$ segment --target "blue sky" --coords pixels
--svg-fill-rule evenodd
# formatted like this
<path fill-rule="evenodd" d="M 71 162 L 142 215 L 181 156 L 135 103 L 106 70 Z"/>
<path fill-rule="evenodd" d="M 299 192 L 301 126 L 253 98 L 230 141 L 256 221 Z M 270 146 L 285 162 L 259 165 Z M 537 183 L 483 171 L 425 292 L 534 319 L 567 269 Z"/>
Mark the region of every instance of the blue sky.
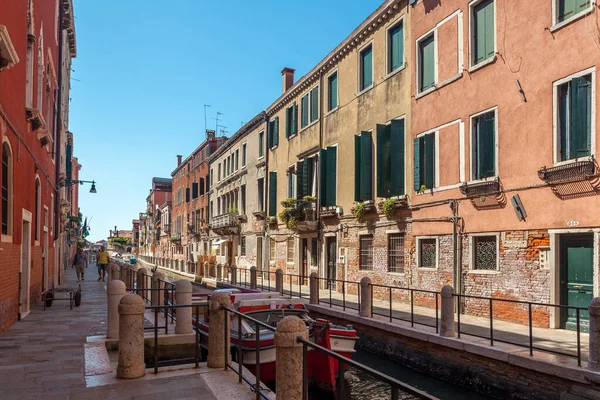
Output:
<path fill-rule="evenodd" d="M 301 77 L 325 56 L 381 4 L 383 0 L 306 0 L 285 2 L 278 0 L 233 1 L 179 0 L 168 2 L 153 0 L 74 0 L 78 53 L 73 65 L 70 118 L 70 129 L 75 136 L 74 152 L 82 165 L 79 179 L 96 181 L 98 194 L 89 194 L 87 185 L 80 187 L 80 209 L 91 220 L 90 240 L 106 238 L 115 224 L 120 229 L 131 229 L 131 221 L 143 209 L 153 176 L 168 177 L 176 165 L 176 154 L 187 156 L 204 138 L 204 105 L 209 104 L 207 115 L 209 129 L 214 129 L 216 112 L 223 112 L 222 123 L 230 136 L 246 122 L 273 102 L 281 93 L 281 70 L 285 67 L 296 68 L 296 78 Z"/>

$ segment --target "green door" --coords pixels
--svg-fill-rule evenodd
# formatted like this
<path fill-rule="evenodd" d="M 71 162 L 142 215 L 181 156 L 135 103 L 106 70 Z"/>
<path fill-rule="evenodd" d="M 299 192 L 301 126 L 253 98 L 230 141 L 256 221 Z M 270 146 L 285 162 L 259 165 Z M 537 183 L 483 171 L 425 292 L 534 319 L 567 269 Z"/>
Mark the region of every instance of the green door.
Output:
<path fill-rule="evenodd" d="M 589 332 L 589 316 L 587 308 L 593 297 L 593 234 L 584 234 L 580 235 L 565 235 L 561 236 L 561 304 L 570 306 L 586 308 L 580 311 L 581 332 Z M 563 309 L 561 312 L 561 328 L 565 328 L 571 330 L 577 330 L 577 309 Z"/>

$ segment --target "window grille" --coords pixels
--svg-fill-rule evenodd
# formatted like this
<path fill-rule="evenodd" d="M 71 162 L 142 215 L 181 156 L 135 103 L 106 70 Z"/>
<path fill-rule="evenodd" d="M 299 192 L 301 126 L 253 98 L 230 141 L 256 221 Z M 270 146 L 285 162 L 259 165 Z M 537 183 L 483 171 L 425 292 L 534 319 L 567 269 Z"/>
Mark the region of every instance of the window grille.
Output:
<path fill-rule="evenodd" d="M 497 236 L 477 236 L 473 238 L 475 257 L 474 269 L 479 270 L 497 270 Z"/>
<path fill-rule="evenodd" d="M 437 264 L 437 241 L 434 237 L 433 239 L 420 239 L 420 263 L 419 267 L 424 268 L 436 268 Z"/>
<path fill-rule="evenodd" d="M 404 273 L 404 234 L 393 234 L 388 237 L 388 272 Z"/>
<path fill-rule="evenodd" d="M 360 237 L 360 270 L 373 270 L 373 239 L 372 235 L 366 235 Z"/>

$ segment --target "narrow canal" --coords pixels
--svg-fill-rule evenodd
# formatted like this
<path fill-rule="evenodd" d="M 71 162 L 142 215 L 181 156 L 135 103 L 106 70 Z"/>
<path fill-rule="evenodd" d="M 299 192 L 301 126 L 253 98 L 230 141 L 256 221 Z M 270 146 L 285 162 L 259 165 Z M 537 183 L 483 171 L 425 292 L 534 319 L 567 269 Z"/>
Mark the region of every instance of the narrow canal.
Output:
<path fill-rule="evenodd" d="M 488 398 L 473 391 L 432 378 L 419 373 L 407 367 L 371 353 L 358 350 L 353 359 L 378 371 L 397 379 L 437 397 L 444 400 L 482 400 Z M 387 400 L 391 398 L 391 391 L 390 386 L 377 380 L 368 374 L 351 368 L 345 375 L 350 393 L 349 400 Z M 313 392 L 310 396 L 311 400 L 325 400 L 334 399 L 334 395 L 328 395 L 318 392 Z M 406 393 L 400 393 L 400 399 L 415 399 L 415 397 Z"/>

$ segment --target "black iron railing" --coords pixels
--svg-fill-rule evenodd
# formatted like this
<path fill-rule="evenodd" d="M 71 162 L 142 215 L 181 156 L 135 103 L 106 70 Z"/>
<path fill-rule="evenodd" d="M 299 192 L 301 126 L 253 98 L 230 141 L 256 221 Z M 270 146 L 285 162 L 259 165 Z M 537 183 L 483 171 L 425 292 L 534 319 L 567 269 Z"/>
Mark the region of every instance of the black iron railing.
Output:
<path fill-rule="evenodd" d="M 586 179 L 593 176 L 596 171 L 595 160 L 592 155 L 588 160 L 573 162 L 549 168 L 543 167 L 538 172 L 538 177 L 542 180 L 549 184 L 555 184 L 568 182 L 582 179 Z"/>
<path fill-rule="evenodd" d="M 469 197 L 474 196 L 483 196 L 500 193 L 501 187 L 499 177 L 493 180 L 473 183 L 469 183 L 465 182 L 464 184 L 460 186 L 460 192 L 464 195 Z"/>

